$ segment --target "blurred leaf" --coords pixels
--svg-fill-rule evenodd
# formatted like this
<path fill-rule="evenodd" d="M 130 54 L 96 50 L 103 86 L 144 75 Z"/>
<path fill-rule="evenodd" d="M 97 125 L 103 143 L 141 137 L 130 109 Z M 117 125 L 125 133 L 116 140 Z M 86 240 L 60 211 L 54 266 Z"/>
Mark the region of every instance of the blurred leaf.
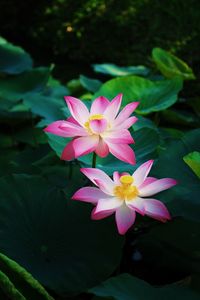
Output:
<path fill-rule="evenodd" d="M 6 256 L 1 253 L 0 254 L 0 285 L 4 291 L 10 298 L 14 300 L 18 299 L 29 300 L 54 300 L 46 291 L 37 280 L 34 279 L 30 273 L 29 273 L 22 267 L 14 261 L 10 259 Z"/>
<path fill-rule="evenodd" d="M 1 148 L 5 148 L 12 147 L 13 145 L 13 141 L 11 136 L 9 135 L 0 133 L 0 146 Z"/>
<path fill-rule="evenodd" d="M 172 78 L 176 76 L 180 77 L 184 80 L 190 80 L 195 79 L 195 75 L 193 73 L 192 69 L 183 61 L 177 57 L 170 53 L 160 48 L 154 48 L 152 52 L 152 57 L 158 68 L 162 74 L 168 78 Z"/>
<path fill-rule="evenodd" d="M 27 71 L 17 76 L 14 76 L 6 78 L 0 78 L 0 95 L 1 101 L 6 101 L 6 99 L 8 99 L 14 102 L 15 102 L 24 98 L 24 96 L 29 94 L 38 92 L 42 90 L 46 84 L 48 80 L 50 72 L 50 68 L 39 67 L 41 68 L 36 68 L 29 71 Z"/>
<path fill-rule="evenodd" d="M 10 280 L 7 275 L 5 275 L 1 270 L 0 272 L 0 287 L 4 294 L 4 295 L 10 297 L 6 299 L 17 300 L 27 300 L 15 287 L 13 283 Z"/>
<path fill-rule="evenodd" d="M 177 100 L 177 96 L 178 92 L 182 89 L 182 80 L 178 78 L 172 80 L 152 81 L 140 77 L 134 76 L 129 76 L 127 77 L 123 77 L 110 80 L 103 84 L 98 92 L 94 95 L 94 99 L 95 98 L 101 95 L 106 97 L 110 99 L 114 98 L 118 93 L 123 93 L 123 105 L 124 105 L 133 101 L 139 101 L 140 103 L 136 111 L 141 114 L 146 114 L 157 111 L 163 110 L 169 107 L 174 104 Z"/>
<path fill-rule="evenodd" d="M 184 111 L 172 109 L 168 109 L 161 112 L 161 116 L 162 120 L 164 119 L 167 123 L 173 124 L 177 125 L 195 127 L 199 127 L 200 123 L 200 119 L 193 113 L 190 111 Z"/>
<path fill-rule="evenodd" d="M 139 242 L 138 246 L 143 260 L 145 264 L 150 266 L 152 272 L 156 274 L 157 272 L 159 277 L 165 276 L 164 273 L 179 273 L 179 276 L 185 276 L 185 274 L 189 275 L 193 273 L 200 273 L 200 223 L 188 221 L 178 218 L 164 224 L 159 224 L 155 226 L 148 232 L 143 235 L 139 238 Z M 173 274 L 168 280 L 170 281 L 173 280 Z"/>
<path fill-rule="evenodd" d="M 33 64 L 32 60 L 29 54 L 26 52 L 21 48 L 13 45 L 1 37 L 0 38 L 0 72 L 2 72 L 8 74 L 18 74 L 31 69 Z"/>
<path fill-rule="evenodd" d="M 183 131 L 172 128 L 159 128 L 159 132 L 161 136 L 161 137 L 164 141 L 165 142 L 165 146 L 164 147 L 170 143 L 168 142 L 170 142 L 175 139 L 175 140 L 179 140 L 184 136 L 184 132 Z"/>
<path fill-rule="evenodd" d="M 123 67 L 112 64 L 107 63 L 105 64 L 94 64 L 93 67 L 94 71 L 96 72 L 110 75 L 114 77 L 132 75 L 130 74 L 137 75 L 146 76 L 150 73 L 149 69 L 144 66 L 133 66 Z"/>
<path fill-rule="evenodd" d="M 193 109 L 195 113 L 196 113 L 199 118 L 200 116 L 200 99 L 199 97 L 195 97 L 197 98 L 191 99 L 190 100 L 188 103 Z"/>
<path fill-rule="evenodd" d="M 102 83 L 102 82 L 96 79 L 92 79 L 87 77 L 83 75 L 80 75 L 80 82 L 85 89 L 89 91 L 94 93 L 101 87 Z"/>
<path fill-rule="evenodd" d="M 0 225 L 1 229 L 0 234 L 0 247 L 3 252 L 31 272 L 31 274 L 45 286 L 61 295 L 72 295 L 77 294 L 85 290 L 106 279 L 115 269 L 119 263 L 124 239 L 118 235 L 114 222 L 111 218 L 99 222 L 90 220 L 91 205 L 83 204 L 70 199 L 74 190 L 74 180 L 70 181 L 66 177 L 66 187 L 68 190 L 68 197 L 65 196 L 61 190 L 40 176 L 14 175 L 0 179 L 1 198 L 0 205 Z M 79 182 L 80 172 L 73 175 L 76 180 L 76 184 Z"/>
<path fill-rule="evenodd" d="M 48 94 L 48 95 L 43 92 L 44 93 L 37 93 L 28 95 L 24 97 L 24 103 L 30 108 L 31 112 L 35 114 L 44 118 L 40 124 L 39 123 L 39 127 L 43 127 L 52 122 L 58 120 L 62 119 L 66 119 L 67 115 L 65 113 L 63 109 L 67 108 L 63 98 L 64 94 L 65 96 L 65 91 L 62 92 L 63 96 L 61 97 L 60 95 L 58 96 L 54 94 L 53 90 L 52 89 L 52 93 Z"/>
<path fill-rule="evenodd" d="M 200 222 L 199 221 L 200 209 L 199 195 L 200 193 L 200 188 L 199 179 L 187 165 L 182 158 L 189 153 L 195 151 L 200 151 L 200 138 L 199 140 L 200 130 L 198 129 L 187 132 L 179 141 L 173 142 L 166 147 L 161 153 L 157 163 L 153 169 L 152 175 L 158 178 L 169 177 L 175 178 L 178 182 L 177 186 L 165 192 L 163 197 L 162 194 L 158 196 L 162 201 L 167 203 L 170 211 L 174 216 L 182 216 L 188 219 Z"/>
<path fill-rule="evenodd" d="M 64 98 L 64 96 L 68 95 L 69 91 L 65 86 L 61 85 L 59 81 L 54 79 L 55 78 L 50 77 L 48 81 L 47 86 L 39 93 L 34 93 L 27 95 L 24 97 L 24 101 L 25 105 L 27 105 L 32 113 L 44 118 L 39 124 L 36 125 L 39 127 L 43 127 L 52 122 L 61 119 L 65 119 L 67 115 L 68 110 L 65 103 Z"/>
<path fill-rule="evenodd" d="M 139 130 L 140 129 L 146 127 L 144 128 L 149 128 L 157 131 L 158 129 L 153 121 L 140 115 L 135 114 L 137 115 L 136 116 L 138 120 L 132 127 L 134 130 L 135 131 Z"/>
<path fill-rule="evenodd" d="M 42 144 L 46 143 L 47 141 L 46 136 L 42 130 L 37 128 L 34 128 L 27 126 L 22 129 L 18 131 L 17 132 L 15 135 L 15 139 L 18 141 L 28 144 L 32 146 L 36 146 L 41 143 Z"/>
<path fill-rule="evenodd" d="M 192 152 L 183 157 L 183 159 L 187 165 L 191 168 L 196 175 L 200 178 L 200 152 L 195 151 L 193 152 Z"/>
<path fill-rule="evenodd" d="M 162 300 L 176 299 L 179 300 L 199 300 L 199 294 L 193 291 L 186 287 L 182 286 L 174 285 L 170 285 L 162 287 L 154 287 L 142 280 L 125 273 L 120 275 L 116 277 L 113 277 L 102 283 L 98 286 L 90 290 L 90 292 L 98 296 L 105 297 L 111 297 L 116 300 Z"/>
<path fill-rule="evenodd" d="M 80 79 L 74 79 L 70 80 L 67 84 L 67 88 L 69 89 L 71 95 L 72 94 L 78 96 L 82 94 L 84 91 L 84 89 L 81 83 Z"/>

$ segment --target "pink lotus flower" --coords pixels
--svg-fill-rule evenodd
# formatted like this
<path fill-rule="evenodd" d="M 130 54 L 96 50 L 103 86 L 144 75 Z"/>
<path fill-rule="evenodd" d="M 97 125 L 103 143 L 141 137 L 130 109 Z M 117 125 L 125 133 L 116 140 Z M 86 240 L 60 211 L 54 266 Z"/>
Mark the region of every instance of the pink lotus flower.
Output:
<path fill-rule="evenodd" d="M 92 168 L 85 168 L 81 169 L 82 173 L 86 175 L 97 187 L 84 187 L 80 189 L 73 195 L 72 199 L 91 203 L 95 205 L 91 215 L 92 219 L 97 220 L 102 219 L 109 216 L 115 212 L 115 217 L 117 225 L 118 231 L 121 234 L 125 234 L 128 229 L 132 226 L 135 221 L 136 213 L 137 212 L 143 216 L 146 215 L 163 222 L 170 219 L 170 215 L 166 207 L 162 202 L 152 198 L 147 198 L 157 193 L 170 188 L 178 183 L 174 179 L 170 178 L 157 179 L 152 177 L 147 177 L 153 164 L 153 160 L 149 160 L 143 164 L 131 175 L 127 173 L 122 173 L 121 175 L 117 172 L 113 172 L 113 180 L 101 170 Z"/>
<path fill-rule="evenodd" d="M 135 116 L 130 117 L 130 116 L 139 103 L 135 102 L 126 105 L 122 111 L 118 114 L 121 104 L 122 98 L 122 94 L 118 94 L 111 102 L 103 96 L 96 98 L 92 104 L 90 113 L 82 101 L 70 96 L 64 97 L 72 116 L 66 120 L 62 120 L 54 122 L 44 129 L 46 131 L 62 137 L 71 137 L 73 138 L 64 149 L 62 154 L 61 159 L 66 160 L 71 160 L 95 151 L 95 153 L 101 157 L 106 157 L 110 152 L 117 158 L 130 164 L 135 164 L 135 158 L 133 150 L 128 144 L 134 143 L 134 141 L 127 129 L 134 124 L 137 120 Z"/>

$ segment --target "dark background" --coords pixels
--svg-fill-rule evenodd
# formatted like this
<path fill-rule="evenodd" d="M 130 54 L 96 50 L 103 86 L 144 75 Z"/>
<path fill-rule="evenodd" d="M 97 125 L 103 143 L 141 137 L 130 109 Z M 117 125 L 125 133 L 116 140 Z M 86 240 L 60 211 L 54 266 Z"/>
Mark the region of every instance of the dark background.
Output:
<path fill-rule="evenodd" d="M 83 72 L 88 72 L 90 64 L 95 63 L 111 62 L 120 65 L 136 65 L 140 64 L 151 65 L 150 53 L 153 47 L 160 47 L 170 51 L 185 60 L 193 69 L 198 76 L 200 63 L 199 53 L 200 31 L 200 0 L 122 0 L 77 0 L 42 0 L 38 1 L 30 0 L 23 1 L 11 0 L 0 0 L 0 34 L 11 42 L 21 46 L 32 54 L 36 64 L 45 64 L 56 63 L 57 67 L 55 71 L 57 76 L 61 79 L 70 79 Z"/>

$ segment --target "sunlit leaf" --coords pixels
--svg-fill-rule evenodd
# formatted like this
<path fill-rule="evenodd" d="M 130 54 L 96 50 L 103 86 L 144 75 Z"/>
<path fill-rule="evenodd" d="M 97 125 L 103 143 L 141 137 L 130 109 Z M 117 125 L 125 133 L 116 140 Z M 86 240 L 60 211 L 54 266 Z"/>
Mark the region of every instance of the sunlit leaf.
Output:
<path fill-rule="evenodd" d="M 94 98 L 102 95 L 110 99 L 114 98 L 118 93 L 123 93 L 123 105 L 124 105 L 133 101 L 139 101 L 140 103 L 136 111 L 141 114 L 147 114 L 152 112 L 164 110 L 172 105 L 177 101 L 178 97 L 178 93 L 182 88 L 182 79 L 176 78 L 171 80 L 151 81 L 140 77 L 134 76 L 129 76 L 127 77 L 123 77 L 110 80 L 103 84 L 96 94 L 95 92 Z"/>
<path fill-rule="evenodd" d="M 200 152 L 195 151 L 193 152 L 192 152 L 183 157 L 183 159 L 187 165 L 191 168 L 196 175 L 200 178 Z"/>
<path fill-rule="evenodd" d="M 154 48 L 152 52 L 152 57 L 158 68 L 161 72 L 162 74 L 168 78 L 172 78 L 178 76 L 182 78 L 184 80 L 188 80 L 195 79 L 195 75 L 193 73 L 192 69 L 183 61 L 174 55 L 160 48 Z"/>
<path fill-rule="evenodd" d="M 147 67 L 143 66 L 132 66 L 124 67 L 118 66 L 114 64 L 104 63 L 106 64 L 94 64 L 93 67 L 94 71 L 96 72 L 105 74 L 110 75 L 114 77 L 131 75 L 139 75 L 146 76 L 149 74 L 149 70 Z"/>

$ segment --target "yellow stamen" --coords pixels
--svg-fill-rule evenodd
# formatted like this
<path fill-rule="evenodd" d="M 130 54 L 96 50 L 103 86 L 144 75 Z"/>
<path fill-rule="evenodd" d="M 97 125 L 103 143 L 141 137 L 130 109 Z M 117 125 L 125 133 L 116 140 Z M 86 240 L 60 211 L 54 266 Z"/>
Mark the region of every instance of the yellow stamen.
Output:
<path fill-rule="evenodd" d="M 135 185 L 134 187 L 132 184 L 134 181 L 133 177 L 129 175 L 124 175 L 120 177 L 120 181 L 122 185 L 116 186 L 114 189 L 114 195 L 121 200 L 133 200 L 139 193 Z"/>
<path fill-rule="evenodd" d="M 90 116 L 89 120 L 91 121 L 92 120 L 100 120 L 104 118 L 104 116 L 100 114 L 98 114 Z"/>
<path fill-rule="evenodd" d="M 120 177 L 120 181 L 122 184 L 126 184 L 131 185 L 132 184 L 134 180 L 132 176 L 128 175 L 124 175 Z"/>
<path fill-rule="evenodd" d="M 104 119 L 104 116 L 100 114 L 97 114 L 90 116 L 87 122 L 86 121 L 84 125 L 85 127 L 88 131 L 91 135 L 93 133 L 90 127 L 90 121 L 95 120 L 100 120 Z"/>

